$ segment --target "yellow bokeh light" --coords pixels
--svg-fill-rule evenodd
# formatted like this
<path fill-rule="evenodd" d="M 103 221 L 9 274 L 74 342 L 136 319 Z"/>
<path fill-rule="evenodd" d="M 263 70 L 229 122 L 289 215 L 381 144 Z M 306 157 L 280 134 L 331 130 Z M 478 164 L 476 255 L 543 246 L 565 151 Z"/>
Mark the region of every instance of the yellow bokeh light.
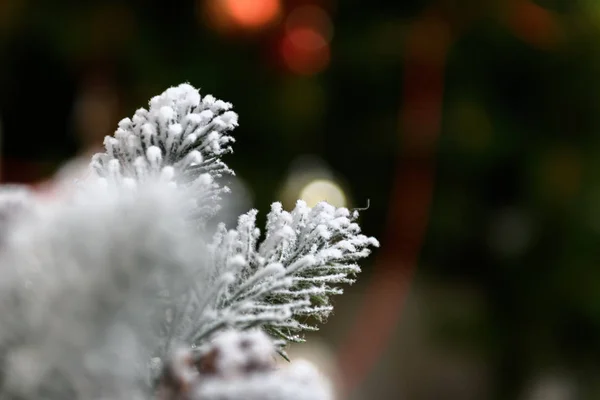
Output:
<path fill-rule="evenodd" d="M 321 180 L 315 180 L 306 185 L 301 191 L 300 198 L 306 202 L 308 206 L 312 207 L 321 201 L 325 201 L 334 206 L 339 207 L 345 207 L 347 202 L 344 192 L 340 186 L 332 181 L 320 179 Z"/>

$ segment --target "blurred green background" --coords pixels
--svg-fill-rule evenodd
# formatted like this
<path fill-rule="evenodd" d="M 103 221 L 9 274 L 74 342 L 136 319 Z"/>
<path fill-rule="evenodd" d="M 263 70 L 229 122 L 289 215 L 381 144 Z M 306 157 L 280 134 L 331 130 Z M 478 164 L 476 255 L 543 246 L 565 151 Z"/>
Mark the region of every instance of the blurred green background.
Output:
<path fill-rule="evenodd" d="M 338 380 L 346 398 L 427 400 L 448 399 L 506 399 L 551 400 L 600 399 L 600 3 L 596 0 L 321 0 L 196 0 L 164 1 L 0 0 L 0 85 L 1 175 L 4 182 L 40 183 L 53 175 L 67 160 L 98 150 L 104 136 L 112 133 L 118 122 L 168 87 L 185 81 L 233 104 L 240 117 L 235 154 L 226 158 L 241 179 L 253 206 L 265 212 L 272 201 L 281 200 L 289 207 L 296 198 L 326 200 L 351 207 L 369 207 L 360 218 L 365 232 L 381 239 L 382 246 L 365 266 L 360 281 L 336 301 L 337 312 L 321 332 L 295 351 L 320 362 Z"/>

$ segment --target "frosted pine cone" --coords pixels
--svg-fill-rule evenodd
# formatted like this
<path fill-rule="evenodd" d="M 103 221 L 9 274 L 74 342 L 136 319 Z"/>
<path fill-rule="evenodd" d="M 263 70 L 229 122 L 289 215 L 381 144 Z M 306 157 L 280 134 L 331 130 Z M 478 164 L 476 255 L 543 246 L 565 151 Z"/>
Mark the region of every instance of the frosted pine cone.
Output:
<path fill-rule="evenodd" d="M 208 347 L 194 356 L 191 350 L 177 353 L 164 370 L 159 387 L 158 396 L 159 400 L 315 400 L 332 400 L 331 391 L 325 381 L 311 364 L 301 361 L 295 362 L 282 369 L 276 369 L 275 360 L 275 349 L 270 339 L 261 331 L 228 331 L 216 337 Z"/>

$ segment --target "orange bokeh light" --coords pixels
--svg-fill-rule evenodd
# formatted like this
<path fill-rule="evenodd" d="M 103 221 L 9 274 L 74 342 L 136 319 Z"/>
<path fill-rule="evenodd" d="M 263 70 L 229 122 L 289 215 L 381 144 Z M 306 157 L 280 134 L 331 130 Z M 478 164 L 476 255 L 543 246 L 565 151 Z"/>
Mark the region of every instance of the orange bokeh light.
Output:
<path fill-rule="evenodd" d="M 232 21 L 239 26 L 247 28 L 257 28 L 270 23 L 279 17 L 282 8 L 280 0 L 219 0 L 223 2 L 224 10 L 228 13 Z"/>
<path fill-rule="evenodd" d="M 330 59 L 330 49 L 326 39 L 321 33 L 311 28 L 296 28 L 288 32 L 283 39 L 281 47 L 282 56 L 286 64 L 291 71 L 303 75 L 313 75 L 322 71 L 329 65 Z"/>

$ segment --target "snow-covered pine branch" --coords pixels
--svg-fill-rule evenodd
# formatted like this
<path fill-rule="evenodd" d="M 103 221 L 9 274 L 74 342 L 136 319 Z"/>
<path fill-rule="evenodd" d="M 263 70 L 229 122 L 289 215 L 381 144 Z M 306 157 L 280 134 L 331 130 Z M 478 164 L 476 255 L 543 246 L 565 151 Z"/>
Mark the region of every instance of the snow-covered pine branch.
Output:
<path fill-rule="evenodd" d="M 170 362 L 178 359 L 173 350 L 182 347 L 187 355 L 212 347 L 232 358 L 221 375 L 204 376 L 204 384 L 181 396 L 180 385 L 169 400 L 246 399 L 330 399 L 328 394 L 309 389 L 316 375 L 301 364 L 282 371 L 260 370 L 258 374 L 240 375 L 241 360 L 248 349 L 244 344 L 226 354 L 227 347 L 240 340 L 257 344 L 261 363 L 274 347 L 282 354 L 285 343 L 303 341 L 302 332 L 317 329 L 314 322 L 322 322 L 332 311 L 330 296 L 342 293 L 341 284 L 351 284 L 360 269 L 358 264 L 378 242 L 362 234 L 357 222 L 358 212 L 321 203 L 311 208 L 300 200 L 291 212 L 284 211 L 280 203 L 273 203 L 263 235 L 256 225 L 256 209 L 240 216 L 236 228 L 228 231 L 222 224 L 211 239 L 205 229 L 196 229 L 188 223 L 191 212 L 200 225 L 217 212 L 224 188 L 218 179 L 233 172 L 220 160 L 234 140 L 228 133 L 238 124 L 230 105 L 209 95 L 202 97 L 194 87 L 183 83 L 152 99 L 148 110 L 139 109 L 132 119 L 122 119 L 114 136 L 105 138 L 106 152 L 94 156 L 89 166 L 94 179 L 55 184 L 56 201 L 39 202 L 25 191 L 6 188 L 0 195 L 0 250 L 0 398 L 47 399 L 139 398 L 149 393 L 140 380 L 167 378 Z M 189 373 L 204 373 L 196 365 Z M 257 328 L 270 334 L 271 338 L 258 333 Z"/>
<path fill-rule="evenodd" d="M 98 176 L 105 179 L 132 186 L 151 177 L 159 176 L 166 180 L 193 190 L 197 205 L 193 211 L 196 218 L 203 220 L 215 214 L 219 207 L 218 202 L 222 193 L 227 192 L 228 188 L 219 184 L 217 180 L 225 174 L 234 174 L 221 159 L 221 156 L 231 151 L 230 145 L 235 139 L 227 133 L 238 125 L 238 115 L 230 110 L 232 105 L 209 95 L 201 96 L 198 90 L 188 84 L 182 84 L 176 87 L 172 87 L 150 100 L 148 110 L 142 108 L 137 110 L 132 118 L 126 118 L 120 121 L 114 136 L 106 136 L 104 143 L 106 152 L 94 155 L 91 165 Z"/>
<path fill-rule="evenodd" d="M 260 326 L 283 342 L 302 341 L 301 331 L 316 330 L 311 318 L 320 323 L 332 312 L 329 296 L 342 293 L 340 284 L 353 282 L 353 276 L 360 271 L 357 261 L 369 255 L 369 246 L 377 246 L 377 240 L 362 235 L 356 220 L 359 213 L 321 203 L 312 209 L 300 201 L 291 213 L 284 211 L 279 203 L 274 204 L 269 214 L 264 240 L 260 241 L 260 231 L 256 226 L 256 209 L 241 216 L 237 228 L 229 232 L 221 225 L 211 246 L 210 272 L 212 292 L 208 294 L 192 290 L 169 309 L 170 320 L 165 326 L 168 336 L 165 351 L 169 350 L 174 340 L 198 344 L 224 327 L 246 328 Z M 139 109 L 133 118 L 121 121 L 114 137 L 107 137 L 105 141 L 106 153 L 95 155 L 90 166 L 108 183 L 133 186 L 152 177 L 165 179 L 188 191 L 194 212 L 204 220 L 216 213 L 220 194 L 227 189 L 215 181 L 225 173 L 233 173 L 219 158 L 230 150 L 233 138 L 227 134 L 237 125 L 237 115 L 230 109 L 232 105 L 205 95 L 203 99 L 197 90 L 187 84 L 169 89 L 151 100 L 149 110 Z"/>
<path fill-rule="evenodd" d="M 260 326 L 283 343 L 304 341 L 299 333 L 318 329 L 306 321 L 312 317 L 321 323 L 331 312 L 330 296 L 343 293 L 340 284 L 350 284 L 354 282 L 353 276 L 360 271 L 357 261 L 369 255 L 371 246 L 378 246 L 376 239 L 361 234 L 357 223 L 358 211 L 351 212 L 345 208 L 336 208 L 322 201 L 311 209 L 304 201 L 299 201 L 292 212 L 284 211 L 280 203 L 274 203 L 267 217 L 267 225 L 264 239 L 260 241 L 260 231 L 256 226 L 257 211 L 253 210 L 241 216 L 236 229 L 227 231 L 224 225 L 220 227 L 210 248 L 212 257 L 214 290 L 199 320 L 199 326 L 185 338 L 193 343 L 199 343 L 212 333 L 226 327 L 242 329 Z"/>

